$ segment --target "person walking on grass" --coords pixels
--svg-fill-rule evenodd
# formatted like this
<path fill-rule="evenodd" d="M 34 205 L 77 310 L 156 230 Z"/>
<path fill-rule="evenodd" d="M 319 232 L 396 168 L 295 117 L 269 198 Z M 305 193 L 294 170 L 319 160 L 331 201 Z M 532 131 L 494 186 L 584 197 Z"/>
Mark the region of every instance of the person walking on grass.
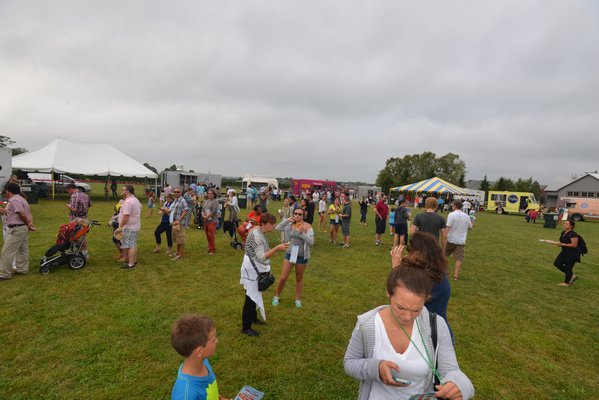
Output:
<path fill-rule="evenodd" d="M 443 251 L 445 252 L 447 237 L 447 229 L 445 219 L 436 213 L 437 206 L 438 204 L 436 198 L 430 197 L 425 200 L 425 212 L 418 214 L 414 219 L 410 229 L 410 235 L 414 234 L 417 231 L 422 231 L 430 233 L 438 240 Z"/>
<path fill-rule="evenodd" d="M 359 202 L 361 218 L 360 219 L 360 224 L 366 226 L 367 226 L 367 222 L 366 224 L 368 201 L 364 198 L 366 197 L 362 196 L 360 201 Z"/>
<path fill-rule="evenodd" d="M 303 286 L 303 276 L 310 257 L 310 251 L 314 243 L 314 233 L 311 225 L 304 221 L 305 215 L 305 211 L 298 207 L 293 213 L 293 217 L 281 221 L 276 227 L 276 229 L 285 233 L 285 237 L 289 240 L 289 247 L 287 247 L 281 274 L 272 303 L 273 307 L 279 305 L 280 296 L 293 267 L 295 266 L 296 274 L 295 307 L 299 308 L 302 307 L 301 297 Z"/>
<path fill-rule="evenodd" d="M 137 243 L 139 232 L 141 229 L 141 210 L 142 206 L 135 194 L 133 185 L 126 185 L 121 189 L 125 200 L 120 209 L 119 214 L 119 225 L 115 232 L 117 234 L 122 232 L 121 246 L 124 263 L 120 268 L 127 269 L 131 269 L 135 267 L 137 263 Z"/>
<path fill-rule="evenodd" d="M 460 200 L 455 200 L 452 204 L 452 212 L 448 215 L 447 222 L 447 245 L 445 251 L 447 258 L 453 254 L 455 261 L 455 267 L 453 277 L 454 280 L 458 280 L 464 258 L 466 241 L 468 231 L 474 227 L 471 218 L 467 214 L 462 211 L 463 205 Z"/>
<path fill-rule="evenodd" d="M 352 213 L 352 209 L 350 199 L 348 195 L 342 195 L 343 206 L 342 211 L 340 215 L 341 219 L 341 225 L 342 233 L 344 238 L 344 242 L 343 247 L 348 249 L 350 246 L 350 226 Z"/>
<path fill-rule="evenodd" d="M 318 203 L 318 211 L 320 219 L 319 222 L 318 231 L 321 232 L 326 233 L 327 231 L 327 211 L 326 196 L 323 194 L 320 198 L 320 199 Z"/>
<path fill-rule="evenodd" d="M 148 210 L 144 218 L 148 218 L 153 217 L 153 214 L 156 203 L 156 194 L 153 190 L 148 197 L 147 206 Z"/>
<path fill-rule="evenodd" d="M 575 263 L 581 261 L 578 246 L 580 238 L 578 234 L 574 232 L 575 222 L 571 220 L 566 220 L 563 224 L 564 230 L 561 232 L 559 242 L 555 243 L 561 250 L 554 262 L 554 266 L 556 267 L 565 274 L 564 282 L 558 284 L 558 286 L 569 287 L 579 278 L 573 274 L 573 268 Z"/>

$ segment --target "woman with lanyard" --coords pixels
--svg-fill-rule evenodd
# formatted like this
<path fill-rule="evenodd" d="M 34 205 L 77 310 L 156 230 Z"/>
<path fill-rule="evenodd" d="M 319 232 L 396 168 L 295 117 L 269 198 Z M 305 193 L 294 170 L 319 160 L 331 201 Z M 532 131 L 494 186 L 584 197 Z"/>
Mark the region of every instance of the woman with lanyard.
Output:
<path fill-rule="evenodd" d="M 270 250 L 268 241 L 265 235 L 275 229 L 276 218 L 272 215 L 267 213 L 262 216 L 259 226 L 252 229 L 247 236 L 245 247 L 245 253 L 241 267 L 241 273 L 240 284 L 244 285 L 245 293 L 245 300 L 242 315 L 242 328 L 241 333 L 250 336 L 259 336 L 258 332 L 252 329 L 252 324 L 257 323 L 263 326 L 264 322 L 258 320 L 256 308 L 260 310 L 261 315 L 264 320 L 266 319 L 262 294 L 258 289 L 257 272 L 266 272 L 270 271 L 270 260 L 273 255 L 280 251 L 284 251 L 288 248 L 288 243 L 283 243 L 278 245 L 274 248 Z"/>
<path fill-rule="evenodd" d="M 311 225 L 304 221 L 305 215 L 305 211 L 300 208 L 295 209 L 291 218 L 282 221 L 277 225 L 276 229 L 285 233 L 285 237 L 289 240 L 289 247 L 287 248 L 281 274 L 272 303 L 273 307 L 279 305 L 280 296 L 293 267 L 295 265 L 296 275 L 295 302 L 296 309 L 302 307 L 301 297 L 303 286 L 303 276 L 310 257 L 310 250 L 314 243 L 314 233 Z"/>
<path fill-rule="evenodd" d="M 411 397 L 427 393 L 437 398 L 454 399 L 471 399 L 474 395 L 474 387 L 466 375 L 460 370 L 447 326 L 443 318 L 434 318 L 433 322 L 436 327 L 436 347 L 431 339 L 431 317 L 424 304 L 430 293 L 433 283 L 427 271 L 425 262 L 417 257 L 410 256 L 402 259 L 401 267 L 392 269 L 388 277 L 386 289 L 390 304 L 378 307 L 359 316 L 344 357 L 344 367 L 347 374 L 359 380 L 360 384 L 358 400 L 376 400 L 407 399 Z M 440 384 L 433 383 L 436 377 Z"/>
<path fill-rule="evenodd" d="M 558 286 L 569 287 L 575 282 L 578 277 L 572 273 L 575 262 L 580 262 L 580 253 L 578 250 L 579 235 L 573 231 L 576 222 L 567 219 L 563 224 L 564 229 L 560 235 L 559 242 L 555 242 L 556 246 L 561 247 L 561 251 L 555 259 L 554 264 L 557 268 L 565 274 L 564 282 L 558 284 Z"/>
<path fill-rule="evenodd" d="M 329 243 L 336 244 L 339 228 L 341 224 L 339 214 L 341 213 L 342 209 L 340 205 L 339 197 L 335 197 L 333 204 L 330 205 L 328 210 L 330 230 L 330 238 Z"/>
<path fill-rule="evenodd" d="M 172 246 L 173 246 L 172 235 L 172 228 L 170 218 L 170 207 L 173 205 L 174 197 L 171 193 L 166 196 L 165 202 L 159 211 L 159 215 L 161 216 L 161 220 L 154 233 L 155 234 L 156 246 L 153 253 L 161 253 L 161 234 L 164 232 L 166 236 L 168 248 L 167 255 L 171 256 L 173 251 Z"/>

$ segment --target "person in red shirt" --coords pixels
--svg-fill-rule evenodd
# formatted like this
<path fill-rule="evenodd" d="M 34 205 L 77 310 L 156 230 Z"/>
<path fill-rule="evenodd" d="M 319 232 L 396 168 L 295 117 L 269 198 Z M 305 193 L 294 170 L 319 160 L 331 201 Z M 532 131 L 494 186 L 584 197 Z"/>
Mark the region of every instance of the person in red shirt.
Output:
<path fill-rule="evenodd" d="M 389 212 L 389 208 L 387 204 L 387 196 L 383 194 L 379 199 L 374 208 L 375 216 L 375 227 L 376 225 L 375 244 L 380 246 L 381 242 L 381 235 L 385 233 L 386 226 L 386 222 L 388 217 Z"/>

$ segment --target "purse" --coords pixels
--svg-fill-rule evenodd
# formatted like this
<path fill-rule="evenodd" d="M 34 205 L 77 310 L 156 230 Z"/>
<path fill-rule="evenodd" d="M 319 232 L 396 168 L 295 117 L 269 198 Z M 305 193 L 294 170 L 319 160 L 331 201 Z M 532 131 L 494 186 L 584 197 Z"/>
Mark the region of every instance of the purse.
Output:
<path fill-rule="evenodd" d="M 274 284 L 275 280 L 275 276 L 270 272 L 272 271 L 263 272 L 259 272 L 253 260 L 249 257 L 248 257 L 257 274 L 258 290 L 262 292 L 263 291 L 267 290 L 270 286 Z"/>

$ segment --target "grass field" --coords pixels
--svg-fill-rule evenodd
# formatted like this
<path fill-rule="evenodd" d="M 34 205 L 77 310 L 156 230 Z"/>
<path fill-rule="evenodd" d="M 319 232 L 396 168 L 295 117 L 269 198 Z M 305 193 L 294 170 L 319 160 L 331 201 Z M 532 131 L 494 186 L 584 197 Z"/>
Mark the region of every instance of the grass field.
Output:
<path fill-rule="evenodd" d="M 268 324 L 255 339 L 239 333 L 244 292 L 238 281 L 242 252 L 228 247 L 229 237 L 219 231 L 216 257 L 208 257 L 205 233 L 192 227 L 187 234 L 187 258 L 181 262 L 170 261 L 165 254 L 152 254 L 157 217 L 142 220 L 139 267 L 130 271 L 120 270 L 107 221 L 114 203 L 95 199 L 89 216 L 102 222 L 89 236 L 91 258 L 87 266 L 77 271 L 61 266 L 44 277 L 37 272 L 41 255 L 53 244 L 58 225 L 67 220 L 66 196 L 55 200 L 42 200 L 32 208 L 38 230 L 30 235 L 30 273 L 0 284 L 3 305 L 0 309 L 0 399 L 168 399 L 181 359 L 170 346 L 170 326 L 182 313 L 199 312 L 212 316 L 218 325 L 219 345 L 212 362 L 222 394 L 232 397 L 246 383 L 267 393 L 266 399 L 355 399 L 358 383 L 343 372 L 343 356 L 357 315 L 385 302 L 384 282 L 389 269 L 390 237 L 385 237 L 384 246 L 374 246 L 374 220 L 370 209 L 368 227 L 359 226 L 359 212 L 355 205 L 351 248 L 345 249 L 327 243 L 328 237 L 319 232 L 305 278 L 304 307 L 296 310 L 293 304 L 294 279 L 290 279 L 277 309 L 270 306 L 273 289 L 265 293 Z M 520 216 L 479 214 L 470 235 L 461 280 L 453 283 L 448 317 L 456 337 L 456 349 L 461 367 L 475 385 L 478 399 L 587 399 L 599 392 L 599 324 L 598 223 L 580 222 L 575 230 L 584 236 L 591 251 L 574 270 L 581 278 L 570 289 L 556 286 L 564 277 L 552 264 L 558 247 L 538 242 L 538 238 L 557 239 L 560 230 L 543 229 L 542 224 L 525 224 Z M 279 275 L 283 257 L 279 254 L 273 259 L 274 274 Z M 271 245 L 278 243 L 278 235 L 270 234 Z"/>

